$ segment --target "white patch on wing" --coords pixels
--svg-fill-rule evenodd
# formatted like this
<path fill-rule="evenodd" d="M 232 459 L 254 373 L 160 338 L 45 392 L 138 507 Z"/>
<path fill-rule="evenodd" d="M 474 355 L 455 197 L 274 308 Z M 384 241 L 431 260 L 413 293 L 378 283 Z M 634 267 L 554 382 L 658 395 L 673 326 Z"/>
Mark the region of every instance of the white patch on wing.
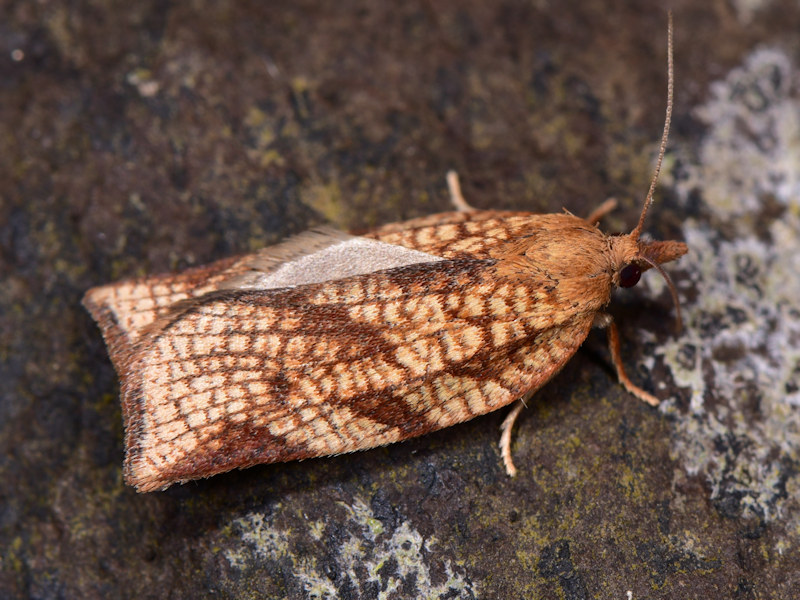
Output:
<path fill-rule="evenodd" d="M 252 270 L 228 280 L 221 285 L 221 289 L 270 289 L 311 284 L 365 274 L 377 271 L 415 264 L 440 261 L 444 258 L 396 245 L 328 230 L 312 230 L 294 237 L 280 244 L 264 249 L 256 254 L 249 265 Z"/>

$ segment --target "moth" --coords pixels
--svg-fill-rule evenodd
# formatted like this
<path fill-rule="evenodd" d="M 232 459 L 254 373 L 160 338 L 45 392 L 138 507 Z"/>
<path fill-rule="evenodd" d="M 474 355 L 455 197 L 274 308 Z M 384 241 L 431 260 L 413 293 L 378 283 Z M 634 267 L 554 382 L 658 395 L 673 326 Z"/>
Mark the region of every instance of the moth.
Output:
<path fill-rule="evenodd" d="M 653 267 L 665 277 L 677 306 L 676 290 L 661 266 L 687 253 L 687 245 L 676 241 L 644 241 L 641 234 L 664 154 L 672 109 L 672 40 L 670 20 L 668 53 L 669 81 L 667 113 L 656 170 L 636 227 L 627 235 L 605 235 L 596 224 L 613 205 L 606 203 L 585 220 L 569 213 L 550 214 L 470 209 L 451 177 L 451 192 L 459 210 L 387 225 L 359 238 L 327 230 L 312 231 L 250 255 L 226 259 L 176 274 L 153 276 L 92 288 L 82 302 L 98 323 L 120 379 L 125 438 L 124 479 L 141 493 L 251 465 L 346 453 L 388 444 L 460 423 L 529 396 L 555 375 L 575 353 L 594 325 L 607 328 L 612 359 L 622 384 L 630 393 L 655 406 L 657 399 L 631 382 L 623 369 L 617 328 L 605 310 L 615 287 L 633 287 L 643 272 Z M 510 451 L 510 431 L 522 407 L 519 403 L 504 422 L 501 440 L 502 456 L 509 474 L 515 473 Z"/>

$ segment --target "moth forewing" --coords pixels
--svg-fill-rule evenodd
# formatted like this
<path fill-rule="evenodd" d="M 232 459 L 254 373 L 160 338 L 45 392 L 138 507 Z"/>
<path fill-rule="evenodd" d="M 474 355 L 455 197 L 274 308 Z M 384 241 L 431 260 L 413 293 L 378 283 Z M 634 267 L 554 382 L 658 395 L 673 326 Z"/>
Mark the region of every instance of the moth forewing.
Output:
<path fill-rule="evenodd" d="M 576 314 L 568 328 L 547 325 L 555 295 L 537 282 L 509 281 L 497 276 L 494 259 L 463 258 L 416 264 L 327 282 L 280 289 L 220 291 L 197 299 L 170 317 L 169 323 L 148 338 L 148 344 L 124 367 L 123 402 L 128 420 L 126 479 L 142 491 L 158 489 L 173 483 L 262 462 L 285 461 L 370 448 L 449 426 L 506 405 L 528 390 L 541 386 L 574 353 L 591 325 L 591 314 Z"/>
<path fill-rule="evenodd" d="M 374 240 L 429 255 L 412 257 L 385 267 L 443 258 L 466 257 L 486 258 L 492 247 L 507 240 L 538 232 L 547 226 L 529 213 L 501 211 L 475 211 L 443 213 L 384 226 L 360 238 L 331 230 L 319 230 L 306 232 L 252 254 L 229 258 L 174 274 L 164 274 L 123 281 L 90 289 L 83 298 L 83 304 L 99 324 L 107 344 L 112 362 L 116 365 L 126 355 L 132 351 L 143 330 L 151 328 L 154 321 L 170 312 L 176 304 L 225 289 L 276 287 L 275 279 L 268 281 L 274 272 L 284 270 L 282 285 L 295 285 L 302 283 L 285 276 L 287 271 L 303 274 L 296 265 L 346 239 Z M 369 257 L 362 260 L 352 256 L 346 257 L 347 266 L 354 264 L 367 271 L 376 269 Z M 323 268 L 318 269 L 329 278 L 336 278 L 344 267 L 332 265 L 329 259 L 330 273 Z"/>

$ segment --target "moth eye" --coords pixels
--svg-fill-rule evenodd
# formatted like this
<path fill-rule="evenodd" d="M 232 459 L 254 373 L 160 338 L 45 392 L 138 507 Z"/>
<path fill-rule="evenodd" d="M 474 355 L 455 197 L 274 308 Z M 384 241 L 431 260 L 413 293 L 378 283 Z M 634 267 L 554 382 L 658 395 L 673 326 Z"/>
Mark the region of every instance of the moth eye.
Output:
<path fill-rule="evenodd" d="M 627 264 L 620 272 L 620 286 L 624 288 L 632 287 L 637 284 L 640 279 L 641 273 L 640 267 L 635 264 Z"/>

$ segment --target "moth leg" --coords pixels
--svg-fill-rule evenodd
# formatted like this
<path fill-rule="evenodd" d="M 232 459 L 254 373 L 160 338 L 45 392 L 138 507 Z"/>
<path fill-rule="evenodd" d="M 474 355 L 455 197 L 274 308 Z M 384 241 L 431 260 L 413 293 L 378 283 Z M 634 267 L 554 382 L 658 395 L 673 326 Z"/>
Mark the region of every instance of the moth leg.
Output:
<path fill-rule="evenodd" d="M 508 476 L 513 477 L 517 474 L 517 470 L 513 463 L 511 452 L 511 434 L 513 426 L 515 422 L 521 413 L 522 409 L 526 406 L 526 402 L 533 395 L 533 391 L 520 398 L 504 420 L 501 426 L 501 437 L 499 445 L 501 452 L 501 456 Z"/>
<path fill-rule="evenodd" d="M 446 175 L 446 179 L 451 202 L 456 210 L 460 212 L 467 212 L 477 210 L 467 203 L 463 197 L 460 186 L 458 174 L 453 170 L 449 170 Z"/>
<path fill-rule="evenodd" d="M 517 470 L 513 463 L 511 452 L 511 432 L 515 422 L 525 405 L 523 401 L 519 400 L 504 420 L 501 426 L 502 433 L 499 445 L 503 462 L 508 476 L 513 477 L 517 474 Z"/>
<path fill-rule="evenodd" d="M 594 325 L 606 328 L 612 360 L 616 369 L 619 381 L 627 391 L 641 400 L 653 406 L 658 406 L 660 402 L 659 399 L 634 384 L 629 378 L 624 369 L 621 354 L 618 329 L 611 316 L 605 313 L 599 313 L 595 319 Z"/>
<path fill-rule="evenodd" d="M 588 222 L 596 225 L 599 221 L 617 207 L 617 200 L 614 198 L 608 198 L 590 213 L 591 214 L 584 219 Z"/>

